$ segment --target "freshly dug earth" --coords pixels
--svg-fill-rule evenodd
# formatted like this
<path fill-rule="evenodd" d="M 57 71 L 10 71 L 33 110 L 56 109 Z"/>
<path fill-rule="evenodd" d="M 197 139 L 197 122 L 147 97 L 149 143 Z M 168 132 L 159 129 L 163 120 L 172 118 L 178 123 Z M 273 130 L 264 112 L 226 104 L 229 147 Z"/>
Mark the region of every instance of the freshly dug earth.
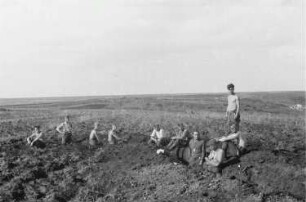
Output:
<path fill-rule="evenodd" d="M 241 132 L 246 135 L 250 152 L 241 157 L 240 162 L 223 169 L 222 177 L 217 179 L 214 175 L 200 168 L 191 168 L 176 161 L 175 150 L 171 156 L 157 155 L 155 147 L 147 145 L 148 136 L 152 131 L 152 124 L 160 123 L 167 132 L 173 134 L 178 123 L 186 123 L 191 131 L 198 130 L 209 130 L 208 138 L 216 138 L 224 135 L 226 131 L 224 113 L 226 106 L 226 95 L 218 94 L 146 96 L 128 96 L 108 98 L 102 97 L 74 98 L 54 100 L 48 98 L 43 102 L 35 99 L 17 100 L 5 100 L 5 110 L 0 110 L 0 201 L 47 201 L 51 202 L 110 201 L 176 201 L 257 202 L 282 201 L 286 202 L 305 201 L 305 181 L 306 171 L 305 148 L 305 117 L 303 112 L 290 110 L 289 106 L 305 102 L 305 92 L 285 92 L 281 93 L 240 93 L 242 113 Z M 119 135 L 128 141 L 117 145 L 107 145 L 106 135 L 101 135 L 103 144 L 95 148 L 88 148 L 88 137 L 95 121 L 100 121 L 99 131 L 107 131 L 114 122 L 120 130 Z M 72 117 L 74 142 L 70 145 L 64 146 L 60 145 L 60 137 L 55 131 L 55 127 L 67 113 Z M 31 148 L 26 144 L 26 137 L 31 135 L 33 125 L 41 125 L 47 147 L 42 150 Z"/>
<path fill-rule="evenodd" d="M 56 201 L 60 202 L 69 201 L 183 201 L 305 201 L 305 154 L 304 149 L 294 148 L 288 151 L 279 147 L 272 147 L 263 143 L 256 145 L 257 138 L 249 140 L 254 143 L 250 152 L 242 157 L 240 163 L 228 167 L 223 170 L 222 178 L 218 179 L 212 174 L 199 168 L 191 168 L 182 164 L 176 164 L 175 156 L 156 155 L 156 148 L 146 145 L 148 137 L 139 132 L 124 132 L 124 138 L 128 141 L 117 145 L 107 145 L 105 136 L 103 140 L 104 144 L 94 148 L 89 148 L 87 141 L 88 130 L 91 125 L 84 123 L 79 123 L 78 133 L 74 135 L 75 141 L 70 145 L 62 146 L 58 137 L 53 130 L 47 131 L 47 147 L 43 150 L 31 148 L 25 144 L 25 138 L 21 133 L 29 134 L 31 129 L 26 122 L 21 122 L 16 125 L 8 123 L 1 123 L 1 133 L 9 136 L 0 143 L 0 201 Z M 19 135 L 7 134 L 8 130 Z"/>

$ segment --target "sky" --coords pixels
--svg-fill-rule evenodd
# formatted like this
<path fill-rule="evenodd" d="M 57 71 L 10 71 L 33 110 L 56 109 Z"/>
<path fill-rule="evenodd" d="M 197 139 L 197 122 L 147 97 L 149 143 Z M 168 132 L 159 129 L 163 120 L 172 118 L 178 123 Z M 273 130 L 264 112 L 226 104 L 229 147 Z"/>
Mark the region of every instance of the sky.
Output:
<path fill-rule="evenodd" d="M 237 91 L 282 91 L 305 90 L 305 75 L 302 38 L 302 7 L 302 0 L 192 0 L 30 0 L 0 0 L 0 98 L 108 95 L 138 94 L 187 93 L 226 92 L 226 85 L 231 82 L 235 84 Z"/>

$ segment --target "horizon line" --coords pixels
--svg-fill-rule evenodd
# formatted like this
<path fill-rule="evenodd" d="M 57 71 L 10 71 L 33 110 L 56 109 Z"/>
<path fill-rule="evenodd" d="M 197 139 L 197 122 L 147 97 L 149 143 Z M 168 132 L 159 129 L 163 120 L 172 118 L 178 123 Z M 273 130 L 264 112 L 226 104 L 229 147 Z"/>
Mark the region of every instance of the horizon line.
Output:
<path fill-rule="evenodd" d="M 42 99 L 61 98 L 74 98 L 99 97 L 126 97 L 145 96 L 163 96 L 176 95 L 174 96 L 181 95 L 186 95 L 213 94 L 226 94 L 226 91 L 222 91 L 224 92 L 205 92 L 185 93 L 166 93 L 138 94 L 126 94 L 106 95 L 77 95 L 57 96 L 44 96 L 24 97 L 5 97 L 1 98 L 0 96 L 0 99 L 4 100 L 13 99 Z M 244 93 L 276 93 L 295 92 L 306 92 L 305 88 L 304 90 L 289 90 L 283 91 L 279 90 L 267 91 L 238 91 L 237 94 Z"/>

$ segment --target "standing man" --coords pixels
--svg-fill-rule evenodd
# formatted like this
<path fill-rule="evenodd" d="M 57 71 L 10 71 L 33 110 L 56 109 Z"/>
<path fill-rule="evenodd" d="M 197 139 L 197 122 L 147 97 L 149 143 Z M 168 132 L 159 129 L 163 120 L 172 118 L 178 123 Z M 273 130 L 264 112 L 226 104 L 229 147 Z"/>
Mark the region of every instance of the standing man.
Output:
<path fill-rule="evenodd" d="M 65 121 L 59 125 L 56 129 L 62 136 L 62 144 L 64 145 L 68 144 L 72 142 L 72 124 L 71 124 L 69 116 L 66 116 L 65 119 Z"/>
<path fill-rule="evenodd" d="M 233 84 L 232 83 L 227 85 L 227 88 L 229 92 L 228 99 L 228 104 L 226 114 L 227 119 L 228 131 L 230 131 L 230 126 L 233 124 L 235 124 L 237 131 L 239 131 L 240 117 L 240 102 L 239 98 L 235 93 L 235 88 Z"/>

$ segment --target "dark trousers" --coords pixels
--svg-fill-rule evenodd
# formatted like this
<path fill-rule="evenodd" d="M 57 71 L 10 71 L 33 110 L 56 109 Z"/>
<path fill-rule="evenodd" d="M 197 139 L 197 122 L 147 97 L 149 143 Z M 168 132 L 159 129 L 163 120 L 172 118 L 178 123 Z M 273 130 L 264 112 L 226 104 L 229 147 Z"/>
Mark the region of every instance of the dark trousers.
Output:
<path fill-rule="evenodd" d="M 239 130 L 239 125 L 241 120 L 240 113 L 238 114 L 236 118 L 235 119 L 235 114 L 234 112 L 230 112 L 228 113 L 227 122 L 228 129 L 230 132 L 230 128 L 234 123 L 238 132 Z"/>
<path fill-rule="evenodd" d="M 40 148 L 42 149 L 46 147 L 45 143 L 43 141 L 39 140 L 38 140 L 33 143 L 33 147 Z"/>
<path fill-rule="evenodd" d="M 64 145 L 68 144 L 72 142 L 72 133 L 70 132 L 65 132 L 62 137 L 62 144 Z"/>

